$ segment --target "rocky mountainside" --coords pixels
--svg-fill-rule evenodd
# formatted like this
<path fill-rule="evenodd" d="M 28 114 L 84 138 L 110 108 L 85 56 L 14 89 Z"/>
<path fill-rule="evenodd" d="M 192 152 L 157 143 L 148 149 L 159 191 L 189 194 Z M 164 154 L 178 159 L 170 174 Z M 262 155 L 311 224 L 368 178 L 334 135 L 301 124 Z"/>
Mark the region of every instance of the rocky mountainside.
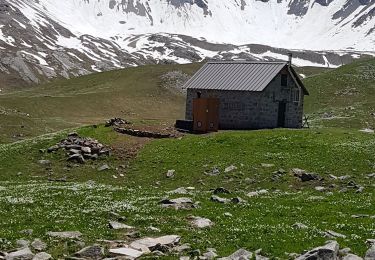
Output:
<path fill-rule="evenodd" d="M 0 70 L 2 77 L 11 79 L 21 77 L 24 82 L 37 83 L 47 78 L 80 76 L 94 72 L 145 64 L 164 63 L 182 63 L 197 62 L 207 58 L 212 59 L 286 59 L 286 54 L 290 49 L 294 54 L 294 64 L 301 66 L 313 66 L 336 67 L 350 62 L 354 59 L 368 55 L 375 56 L 375 0 L 231 0 L 227 1 L 211 0 L 70 0 L 63 1 L 42 0 L 0 0 Z"/>

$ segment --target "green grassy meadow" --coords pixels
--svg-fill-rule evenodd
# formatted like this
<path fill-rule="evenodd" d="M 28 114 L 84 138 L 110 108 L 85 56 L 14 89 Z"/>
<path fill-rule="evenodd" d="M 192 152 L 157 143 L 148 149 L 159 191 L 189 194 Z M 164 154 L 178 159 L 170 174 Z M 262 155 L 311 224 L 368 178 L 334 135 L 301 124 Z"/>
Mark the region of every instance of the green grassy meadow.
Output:
<path fill-rule="evenodd" d="M 222 257 L 242 247 L 252 251 L 261 248 L 264 255 L 287 259 L 286 253 L 299 252 L 323 244 L 328 238 L 321 233 L 329 229 L 347 236 L 338 240 L 341 246 L 351 248 L 357 255 L 364 255 L 366 249 L 365 240 L 374 236 L 375 223 L 372 217 L 353 218 L 354 213 L 375 216 L 374 201 L 374 180 L 366 176 L 375 171 L 375 143 L 373 135 L 340 129 L 325 129 L 321 130 L 278 130 L 226 132 L 203 136 L 186 136 L 182 138 L 153 141 L 145 146 L 134 160 L 129 161 L 113 156 L 67 170 L 64 153 L 48 154 L 40 153 L 39 149 L 48 147 L 65 136 L 63 132 L 52 136 L 42 137 L 36 141 L 26 141 L 0 146 L 0 172 L 0 200 L 4 208 L 0 213 L 0 236 L 11 243 L 26 236 L 20 231 L 31 228 L 35 231 L 28 239 L 39 237 L 49 242 L 51 253 L 56 257 L 73 253 L 76 248 L 75 244 L 63 247 L 46 236 L 47 231 L 79 230 L 83 233 L 85 242 L 93 243 L 98 239 L 126 239 L 124 232 L 112 231 L 108 226 L 110 211 L 126 216 L 126 224 L 136 227 L 141 236 L 155 236 L 163 234 L 181 234 L 183 243 L 190 243 L 194 249 L 216 248 Z M 108 145 L 118 142 L 126 142 L 129 137 L 120 135 L 108 128 L 85 127 L 79 130 L 80 135 L 93 137 Z M 199 208 L 190 210 L 163 209 L 158 203 L 162 198 L 187 197 L 199 202 Z M 235 204 L 222 204 L 210 201 L 212 189 L 225 186 L 232 194 L 219 195 L 227 198 L 240 197 L 247 203 Z M 318 173 L 325 180 L 302 183 L 291 173 L 291 168 L 299 168 Z M 186 219 L 191 215 L 209 218 L 216 224 L 211 228 L 200 230 L 191 227 Z M 192 186 L 196 189 L 187 195 L 167 194 L 173 189 Z M 342 192 L 350 180 L 366 188 L 361 194 L 352 189 Z M 247 193 L 267 188 L 268 194 L 248 198 Z M 36 162 L 46 158 L 53 162 L 51 168 L 47 170 Z M 111 170 L 101 173 L 95 169 L 105 163 L 111 165 Z M 221 173 L 217 176 L 209 176 L 204 173 L 217 166 Z M 274 171 L 282 168 L 287 172 L 278 179 L 274 179 Z M 338 176 L 351 175 L 349 179 L 343 181 L 331 179 L 330 174 Z M 295 230 L 292 226 L 297 222 L 307 225 L 307 229 Z M 174 178 L 166 178 L 166 172 L 171 169 L 177 170 Z M 50 172 L 55 179 L 65 178 L 66 182 L 49 182 Z M 226 174 L 223 169 L 233 164 L 238 168 Z M 326 186 L 326 192 L 316 191 L 314 186 Z M 160 233 L 150 230 L 150 226 L 160 228 Z M 232 217 L 224 216 L 226 212 L 232 213 Z M 262 164 L 274 164 L 270 167 L 263 167 Z M 14 243 L 1 246 L 11 248 Z M 128 165 L 123 169 L 119 166 Z"/>
<path fill-rule="evenodd" d="M 48 251 L 56 259 L 67 257 L 83 246 L 75 241 L 59 241 L 46 236 L 47 231 L 80 231 L 83 235 L 81 241 L 90 246 L 100 240 L 123 240 L 127 243 L 133 240 L 125 231 L 111 230 L 107 224 L 114 212 L 127 218 L 124 223 L 135 227 L 138 237 L 180 234 L 183 243 L 190 243 L 193 250 L 198 249 L 203 253 L 208 248 L 216 248 L 219 256 L 226 256 L 241 248 L 253 251 L 262 248 L 262 254 L 273 259 L 289 259 L 288 253 L 299 253 L 321 245 L 330 238 L 324 234 L 329 230 L 343 234 L 346 238 L 336 238 L 341 248 L 350 247 L 354 254 L 364 256 L 367 249 L 366 239 L 375 238 L 375 179 L 371 174 L 375 172 L 375 134 L 359 132 L 360 128 L 375 128 L 375 74 L 375 60 L 363 60 L 337 69 L 299 68 L 298 72 L 306 75 L 304 82 L 311 94 L 306 99 L 305 113 L 309 116 L 312 128 L 297 130 L 282 129 L 251 131 L 225 131 L 204 135 L 185 135 L 181 137 L 158 140 L 143 139 L 120 134 L 102 125 L 104 120 L 116 116 L 131 120 L 137 125 L 167 127 L 184 114 L 184 97 L 174 90 L 163 87 L 160 77 L 170 71 L 181 71 L 191 76 L 202 64 L 150 66 L 100 73 L 69 80 L 59 80 L 26 90 L 19 90 L 0 95 L 0 251 L 8 251 L 15 248 L 17 239 L 33 239 L 40 238 L 48 244 Z M 76 131 L 82 136 L 95 138 L 113 150 L 112 155 L 81 165 L 66 162 L 66 152 L 48 153 L 41 151 L 57 143 L 72 131 Z M 164 198 L 190 197 L 199 207 L 187 210 L 163 209 L 159 203 Z M 218 195 L 224 198 L 240 197 L 246 202 L 222 204 L 211 200 L 212 190 L 222 186 L 231 193 Z M 318 174 L 322 179 L 302 183 L 292 172 L 295 167 Z M 192 227 L 188 220 L 189 216 L 207 217 L 215 223 L 211 228 L 199 229 Z M 179 187 L 194 187 L 188 194 L 170 194 Z M 248 193 L 267 189 L 265 194 L 250 197 Z M 215 177 L 207 174 L 216 167 L 221 173 Z M 297 222 L 306 225 L 307 229 L 297 229 L 292 226 Z M 51 166 L 39 165 L 38 160 L 51 160 Z M 106 163 L 111 169 L 101 172 L 96 169 Z M 166 178 L 166 171 L 174 169 L 174 178 Z M 353 183 L 363 188 L 362 193 L 351 187 Z M 226 168 L 233 165 L 237 169 L 225 173 Z M 176 259 L 178 256 L 166 256 L 161 259 Z M 33 234 L 24 234 L 26 229 L 33 229 Z M 128 152 L 134 150 L 136 154 L 129 157 Z M 314 187 L 325 187 L 322 192 Z"/>

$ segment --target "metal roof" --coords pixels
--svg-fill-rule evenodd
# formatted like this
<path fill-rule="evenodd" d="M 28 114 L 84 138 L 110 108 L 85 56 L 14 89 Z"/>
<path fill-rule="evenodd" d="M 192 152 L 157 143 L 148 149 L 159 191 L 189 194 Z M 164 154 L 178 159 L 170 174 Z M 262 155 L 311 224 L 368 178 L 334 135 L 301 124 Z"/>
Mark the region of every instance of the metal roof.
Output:
<path fill-rule="evenodd" d="M 263 91 L 272 80 L 287 64 L 287 62 L 260 62 L 238 61 L 227 61 L 223 62 L 208 62 L 186 83 L 184 87 L 190 89 L 199 89 L 222 90 L 253 91 Z"/>

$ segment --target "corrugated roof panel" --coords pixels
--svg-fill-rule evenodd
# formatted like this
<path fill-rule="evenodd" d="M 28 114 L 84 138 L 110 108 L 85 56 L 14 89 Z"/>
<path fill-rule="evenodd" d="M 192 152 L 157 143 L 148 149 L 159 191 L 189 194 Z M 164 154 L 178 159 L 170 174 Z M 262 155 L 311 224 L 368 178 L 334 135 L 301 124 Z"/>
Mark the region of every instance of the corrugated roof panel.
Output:
<path fill-rule="evenodd" d="M 210 62 L 204 65 L 185 85 L 186 88 L 195 89 L 227 90 L 256 91 L 263 91 L 271 81 L 281 70 L 288 63 L 284 62 L 253 62 L 232 61 L 228 62 Z"/>

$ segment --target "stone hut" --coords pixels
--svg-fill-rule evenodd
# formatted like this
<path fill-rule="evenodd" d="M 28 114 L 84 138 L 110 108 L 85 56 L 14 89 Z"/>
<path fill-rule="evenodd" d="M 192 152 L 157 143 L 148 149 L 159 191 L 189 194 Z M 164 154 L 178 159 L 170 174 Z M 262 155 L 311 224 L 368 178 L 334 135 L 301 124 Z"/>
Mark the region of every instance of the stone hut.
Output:
<path fill-rule="evenodd" d="M 240 61 L 208 62 L 183 86 L 187 89 L 186 110 L 186 120 L 193 120 L 195 131 L 203 126 L 202 132 L 206 132 L 215 127 L 219 129 L 244 129 L 283 128 L 302 128 L 304 96 L 309 94 L 299 77 L 291 65 L 291 56 L 289 62 L 258 62 Z M 208 100 L 205 105 L 201 106 L 203 100 Z M 210 106 L 212 100 L 214 105 Z"/>

